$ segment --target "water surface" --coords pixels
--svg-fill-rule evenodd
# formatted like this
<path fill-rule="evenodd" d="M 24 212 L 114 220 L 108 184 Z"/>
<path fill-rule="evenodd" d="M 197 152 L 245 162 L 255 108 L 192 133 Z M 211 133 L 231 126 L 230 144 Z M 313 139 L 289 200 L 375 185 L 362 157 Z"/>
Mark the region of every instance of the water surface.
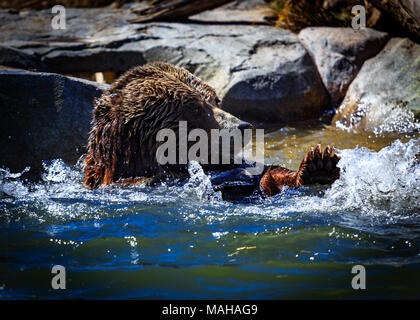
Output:
<path fill-rule="evenodd" d="M 301 188 L 297 190 L 285 188 L 279 195 L 268 199 L 255 197 L 234 203 L 223 201 L 218 193 L 213 191 L 209 178 L 198 167 L 192 168 L 190 181 L 183 185 L 105 187 L 91 192 L 84 187 L 80 164 L 73 166 L 66 165 L 59 159 L 45 164 L 46 172 L 41 183 L 29 183 L 5 169 L 0 174 L 0 298 L 171 298 L 179 299 L 214 298 L 248 299 L 297 298 L 420 298 L 420 166 L 413 166 L 414 155 L 420 151 L 420 139 L 415 135 L 375 135 L 366 132 L 356 133 L 329 128 L 292 128 L 288 127 L 266 134 L 266 161 L 296 168 L 309 147 L 319 142 L 336 145 L 342 158 L 339 165 L 342 169 L 341 178 L 329 188 L 321 187 Z M 67 290 L 51 290 L 52 265 L 64 265 L 67 271 Z M 366 290 L 353 290 L 351 286 L 351 269 L 356 264 L 365 266 L 367 274 Z"/>

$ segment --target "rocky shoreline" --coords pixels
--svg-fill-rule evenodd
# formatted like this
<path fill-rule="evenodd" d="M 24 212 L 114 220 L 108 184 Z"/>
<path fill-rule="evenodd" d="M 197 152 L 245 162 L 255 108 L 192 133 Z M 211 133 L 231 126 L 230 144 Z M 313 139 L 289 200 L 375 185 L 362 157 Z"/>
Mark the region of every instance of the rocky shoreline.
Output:
<path fill-rule="evenodd" d="M 135 16 L 130 9 L 67 9 L 67 30 L 55 30 L 51 28 L 52 15 L 50 10 L 13 12 L 0 9 L 0 79 L 1 129 L 0 143 L 3 153 L 0 165 L 19 172 L 29 165 L 34 168 L 40 168 L 40 161 L 58 158 L 74 163 L 84 151 L 89 129 L 93 98 L 99 96 L 106 85 L 65 76 L 79 73 L 112 72 L 118 75 L 132 67 L 153 61 L 162 61 L 186 68 L 214 87 L 222 101 L 222 108 L 240 118 L 256 123 L 286 124 L 315 119 L 338 108 L 333 122 L 342 127 L 375 131 L 382 126 L 388 130 L 401 130 L 398 126 L 389 123 L 389 115 L 396 117 L 407 114 L 405 130 L 419 130 L 414 124 L 420 117 L 420 45 L 408 39 L 392 38 L 386 33 L 368 29 L 357 31 L 350 28 L 315 27 L 303 29 L 299 34 L 265 25 L 261 16 L 246 14 L 250 9 L 236 9 L 238 19 L 232 20 L 232 10 L 222 7 L 193 17 L 188 23 L 168 22 L 130 23 Z M 20 160 L 16 161 L 16 154 L 20 154 Z M 28 70 L 18 71 L 12 68 Z"/>

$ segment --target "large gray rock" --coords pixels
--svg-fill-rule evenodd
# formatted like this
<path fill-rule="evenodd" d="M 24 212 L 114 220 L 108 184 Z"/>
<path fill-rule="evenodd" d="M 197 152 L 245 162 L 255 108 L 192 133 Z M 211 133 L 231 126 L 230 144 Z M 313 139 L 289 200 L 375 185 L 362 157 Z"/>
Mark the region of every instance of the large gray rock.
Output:
<path fill-rule="evenodd" d="M 333 120 L 339 126 L 348 128 L 372 130 L 376 132 L 391 131 L 409 132 L 420 129 L 420 125 L 414 118 L 420 119 L 420 45 L 407 39 L 393 38 L 388 43 L 380 54 L 365 62 L 361 70 L 349 88 L 345 98 Z"/>
<path fill-rule="evenodd" d="M 381 32 L 370 29 L 366 29 L 357 31 L 350 28 L 316 27 L 310 27 L 302 30 L 299 34 L 299 38 L 310 52 L 314 59 L 317 66 L 323 82 L 331 97 L 331 104 L 335 107 L 342 101 L 350 84 L 354 79 L 359 71 L 364 61 L 376 55 L 385 45 L 389 38 L 386 33 Z"/>
<path fill-rule="evenodd" d="M 186 68 L 215 87 L 222 100 L 223 108 L 245 120 L 257 122 L 286 122 L 317 118 L 327 105 L 327 94 L 324 89 L 315 65 L 306 50 L 293 33 L 267 26 L 260 26 L 229 24 L 211 24 L 203 22 L 185 24 L 171 23 L 132 24 L 127 21 L 137 17 L 128 10 L 115 10 L 109 9 L 67 9 L 67 30 L 53 30 L 50 25 L 51 17 L 50 11 L 31 12 L 25 16 L 17 16 L 12 19 L 6 11 L 0 11 L 1 30 L 0 41 L 11 47 L 35 52 L 51 72 L 65 73 L 111 71 L 122 72 L 134 66 L 153 61 L 164 61 Z"/>
<path fill-rule="evenodd" d="M 40 173 L 43 160 L 49 160 L 61 158 L 67 163 L 75 163 L 80 156 L 85 152 L 92 117 L 93 103 L 94 98 L 100 96 L 107 85 L 101 85 L 94 82 L 86 81 L 54 74 L 0 69 L 0 146 L 1 152 L 0 167 L 7 167 L 13 172 L 21 171 L 30 165 L 32 176 L 36 176 Z"/>

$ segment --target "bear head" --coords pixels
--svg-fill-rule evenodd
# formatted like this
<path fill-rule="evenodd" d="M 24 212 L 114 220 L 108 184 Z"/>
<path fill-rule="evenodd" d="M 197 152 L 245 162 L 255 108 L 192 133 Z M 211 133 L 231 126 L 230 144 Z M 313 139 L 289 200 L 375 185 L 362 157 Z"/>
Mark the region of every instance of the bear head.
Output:
<path fill-rule="evenodd" d="M 178 154 L 183 142 L 177 138 L 175 149 L 177 154 L 177 160 L 175 164 L 161 164 L 157 159 L 156 154 L 163 141 L 157 141 L 158 133 L 164 130 L 171 130 L 178 138 L 183 131 L 190 132 L 195 129 L 202 129 L 209 136 L 208 147 L 208 158 L 211 153 L 211 133 L 213 129 L 238 129 L 243 130 L 250 127 L 249 123 L 242 121 L 219 108 L 220 102 L 214 89 L 210 86 L 186 70 L 164 63 L 151 63 L 128 71 L 118 79 L 114 83 L 94 104 L 93 120 L 88 145 L 88 152 L 85 162 L 85 184 L 92 189 L 96 188 L 102 184 L 109 184 L 120 181 L 137 181 L 146 178 L 159 178 L 175 177 L 186 173 L 186 163 L 182 162 Z M 192 145 L 193 141 L 187 141 L 187 149 Z"/>

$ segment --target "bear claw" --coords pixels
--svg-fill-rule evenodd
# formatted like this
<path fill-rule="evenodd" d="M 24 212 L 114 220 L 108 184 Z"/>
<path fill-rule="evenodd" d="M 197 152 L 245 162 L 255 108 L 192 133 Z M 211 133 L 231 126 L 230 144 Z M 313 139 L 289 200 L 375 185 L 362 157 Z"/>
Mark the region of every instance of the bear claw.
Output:
<path fill-rule="evenodd" d="M 280 192 L 282 186 L 297 187 L 304 185 L 318 184 L 332 184 L 340 175 L 340 168 L 336 166 L 340 159 L 338 155 L 334 154 L 332 146 L 327 146 L 323 153 L 320 143 L 315 148 L 311 147 L 309 151 L 304 158 L 297 172 L 281 167 L 270 167 L 261 178 L 260 183 L 260 188 L 267 196 L 272 196 Z"/>
<path fill-rule="evenodd" d="M 340 169 L 336 166 L 340 159 L 338 155 L 333 152 L 333 148 L 328 145 L 322 154 L 322 148 L 319 143 L 315 148 L 311 148 L 308 153 L 305 157 L 300 166 L 298 173 L 301 179 L 300 184 L 304 185 L 317 184 L 315 183 L 324 184 L 332 184 L 335 180 L 339 178 Z"/>

